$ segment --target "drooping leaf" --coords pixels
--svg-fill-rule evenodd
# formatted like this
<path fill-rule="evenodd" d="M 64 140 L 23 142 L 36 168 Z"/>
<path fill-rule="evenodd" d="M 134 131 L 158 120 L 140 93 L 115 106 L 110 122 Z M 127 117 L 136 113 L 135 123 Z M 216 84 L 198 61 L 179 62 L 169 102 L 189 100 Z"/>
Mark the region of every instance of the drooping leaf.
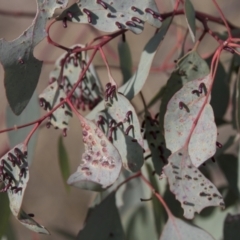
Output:
<path fill-rule="evenodd" d="M 64 65 L 63 69 L 64 69 L 62 78 L 60 83 L 65 93 L 67 94 L 71 91 L 73 87 L 77 82 L 82 71 L 89 59 L 85 51 L 80 53 L 73 54 L 67 57 L 65 53 L 60 56 L 56 61 L 54 70 L 50 74 L 49 78 L 51 83 L 55 81 L 59 80 L 61 72 L 62 65 Z M 90 110 L 95 107 L 102 98 L 102 88 L 101 83 L 95 70 L 93 64 L 90 65 L 85 75 L 74 92 L 72 98 L 76 107 L 85 110 L 87 106 Z M 78 44 L 71 46 L 72 49 L 77 48 L 82 48 L 86 46 Z"/>
<path fill-rule="evenodd" d="M 210 100 L 210 96 L 208 92 L 210 88 L 212 80 L 211 76 L 208 75 L 203 78 L 198 78 L 187 83 L 177 92 L 174 95 L 167 105 L 167 109 L 164 120 L 165 138 L 167 148 L 173 153 L 187 145 L 188 145 L 188 149 L 189 155 L 194 166 L 197 167 L 213 156 L 216 150 L 217 130 L 214 120 L 213 111 L 211 105 L 209 104 Z"/>
<path fill-rule="evenodd" d="M 103 0 L 105 1 L 97 0 L 99 1 L 91 0 L 82 0 L 81 2 L 74 4 L 64 11 L 56 20 L 62 20 L 66 19 L 73 22 L 80 23 L 86 23 L 90 24 L 101 31 L 108 32 L 112 32 L 116 31 L 120 29 L 128 29 L 137 34 L 141 33 L 144 27 L 144 23 L 147 22 L 158 29 L 161 25 L 161 17 L 158 11 L 156 4 L 154 0 L 140 0 L 136 2 L 132 2 L 127 0 L 123 0 L 120 2 L 117 0 Z M 69 11 L 72 14 L 69 17 Z"/>
<path fill-rule="evenodd" d="M 210 103 L 213 108 L 215 119 L 223 119 L 225 113 L 229 104 L 230 92 L 229 86 L 226 80 L 227 75 L 225 70 L 221 62 L 218 63 L 217 71 L 215 77 L 211 94 L 211 99 Z M 209 64 L 210 65 L 212 57 L 211 59 L 210 57 L 207 61 Z"/>
<path fill-rule="evenodd" d="M 115 97 L 107 100 L 106 103 L 107 108 L 105 111 L 98 113 L 98 119 L 104 119 L 104 121 L 96 121 L 103 124 L 103 130 L 113 141 L 114 146 L 118 149 L 122 159 L 124 168 L 130 171 L 136 172 L 139 171 L 143 164 L 143 139 L 140 128 L 140 124 L 136 113 L 134 108 L 131 104 L 128 99 L 123 96 L 122 94 L 116 93 Z"/>
<path fill-rule="evenodd" d="M 193 6 L 190 0 L 185 0 L 184 3 L 184 9 L 187 23 L 190 34 L 193 41 L 194 43 L 195 41 L 195 34 L 196 30 L 195 19 L 195 11 Z"/>
<path fill-rule="evenodd" d="M 96 191 L 101 191 L 112 185 L 116 181 L 119 176 L 122 166 L 121 156 L 118 151 L 107 138 L 104 134 L 92 121 L 82 118 L 81 123 L 83 130 L 82 132 L 83 136 L 83 140 L 85 147 L 85 151 L 82 155 L 82 162 L 75 173 L 70 176 L 68 180 L 68 184 L 81 188 Z"/>
<path fill-rule="evenodd" d="M 165 164 L 167 163 L 167 159 L 170 154 L 168 149 L 166 149 L 165 141 L 164 137 L 160 131 L 159 124 L 157 119 L 152 118 L 151 114 L 147 111 L 145 111 L 145 131 L 144 136 L 146 137 L 151 154 L 151 156 L 153 163 L 155 172 L 159 175 L 162 173 L 162 169 Z"/>
<path fill-rule="evenodd" d="M 237 183 L 238 183 L 238 161 L 237 157 L 232 154 L 221 154 L 217 159 L 217 161 L 228 182 L 229 186 L 229 188 L 233 191 L 236 196 L 240 197 L 239 191 Z"/>
<path fill-rule="evenodd" d="M 122 41 L 118 43 L 118 50 L 120 65 L 121 70 L 123 77 L 123 82 L 124 84 L 131 78 L 132 74 L 132 68 L 133 68 L 131 52 L 127 41 Z"/>
<path fill-rule="evenodd" d="M 136 95 L 140 92 L 146 81 L 150 71 L 152 62 L 157 51 L 157 49 L 160 43 L 163 39 L 165 35 L 166 34 L 171 22 L 171 18 L 167 18 L 163 23 L 158 33 L 151 38 L 146 45 L 142 53 L 138 67 L 138 69 L 132 77 L 122 86 L 117 90 L 122 93 L 123 93 L 128 100 L 130 100 Z M 87 116 L 87 118 L 91 120 L 95 119 L 97 113 L 103 110 L 104 110 L 104 101 L 101 101 Z"/>
<path fill-rule="evenodd" d="M 161 130 L 164 131 L 163 127 L 164 123 L 164 116 L 166 112 L 167 106 L 168 103 L 175 93 L 181 89 L 184 84 L 195 79 L 199 79 L 204 77 L 209 73 L 209 69 L 207 64 L 199 55 L 196 51 L 193 51 L 189 52 L 182 58 L 178 61 L 176 68 L 169 79 L 161 102 L 159 114 L 159 121 Z"/>
<path fill-rule="evenodd" d="M 58 82 L 56 81 L 52 83 L 39 95 L 40 103 L 43 106 L 45 110 L 49 111 L 53 109 L 56 106 L 65 98 L 66 98 L 66 95 L 63 89 L 59 87 Z M 72 114 L 71 108 L 69 107 L 67 103 L 64 103 L 62 107 L 57 108 L 51 115 L 49 122 L 52 125 L 56 128 L 63 129 L 68 129 L 68 124 L 70 117 Z"/>
<path fill-rule="evenodd" d="M 175 194 L 177 200 L 181 201 L 181 205 L 184 210 L 184 217 L 191 219 L 194 217 L 194 213 L 197 212 L 199 213 L 203 208 L 210 206 L 219 206 L 224 207 L 224 203 L 221 195 L 213 184 L 192 164 L 191 159 L 186 149 L 183 148 L 177 151 L 170 156 L 168 160 L 169 161 L 168 165 L 163 168 L 163 173 L 167 176 L 171 191 Z"/>
<path fill-rule="evenodd" d="M 240 214 L 236 214 L 234 215 L 228 214 L 225 219 L 224 224 L 224 240 L 238 240 L 240 235 Z"/>
<path fill-rule="evenodd" d="M 32 24 L 24 33 L 14 40 L 10 42 L 6 41 L 3 39 L 0 40 L 0 61 L 3 66 L 5 72 L 4 83 L 8 102 L 11 108 L 16 115 L 20 115 L 25 107 L 26 107 L 32 96 L 37 85 L 41 70 L 42 62 L 35 58 L 33 54 L 33 51 L 36 45 L 46 37 L 45 25 L 48 19 L 51 18 L 56 8 L 63 7 L 67 5 L 68 0 L 56 1 L 51 1 L 37 0 L 37 12 Z"/>
<path fill-rule="evenodd" d="M 11 128 L 10 127 L 22 125 L 35 120 L 39 118 L 40 116 L 40 111 L 39 104 L 37 96 L 37 93 L 35 92 L 32 97 L 27 107 L 25 108 L 20 116 L 16 116 L 16 115 L 12 113 L 11 109 L 7 106 L 6 113 L 6 124 L 7 128 Z M 21 129 L 19 129 L 16 131 L 9 131 L 8 134 L 10 146 L 11 148 L 18 144 L 20 142 L 24 141 L 33 126 L 29 126 Z M 28 144 L 28 165 L 30 166 L 32 162 L 35 148 L 37 140 L 38 134 L 38 129 L 31 138 Z"/>
<path fill-rule="evenodd" d="M 237 76 L 235 88 L 236 90 L 236 96 L 235 94 L 236 100 L 236 104 L 234 104 L 235 110 L 235 116 L 233 117 L 236 117 L 236 126 L 238 131 L 240 131 L 240 68 L 239 68 Z"/>
<path fill-rule="evenodd" d="M 119 215 L 118 210 L 115 204 L 115 192 L 113 192 L 99 204 L 99 205 L 92 209 L 90 209 L 90 213 L 88 215 L 86 220 L 86 224 L 82 230 L 80 230 L 79 235 L 78 233 L 77 239 L 82 240 L 121 240 L 125 239 L 124 236 L 124 232 L 122 227 L 121 220 Z"/>
<path fill-rule="evenodd" d="M 62 136 L 60 136 L 58 142 L 58 154 L 59 164 L 61 172 L 64 182 L 65 183 L 70 174 L 70 169 L 68 156 L 67 151 L 64 145 Z M 66 183 L 65 185 L 68 191 L 69 189 L 69 187 Z"/>
<path fill-rule="evenodd" d="M 9 202 L 7 194 L 1 194 L 0 199 L 0 204 L 1 208 L 0 213 L 0 239 L 6 234 L 7 226 L 9 225 L 10 215 Z"/>
<path fill-rule="evenodd" d="M 165 226 L 161 236 L 160 240 L 185 240 L 189 239 L 194 240 L 214 240 L 214 239 L 210 234 L 203 230 L 193 225 L 191 225 L 185 222 L 178 218 L 171 216 L 173 217 L 169 218 Z"/>
<path fill-rule="evenodd" d="M 32 219 L 32 217 L 27 214 L 21 209 L 23 198 L 29 178 L 29 174 L 27 158 L 27 153 L 25 145 L 21 143 L 17 145 L 13 148 L 1 158 L 0 175 L 0 180 L 4 182 L 5 187 L 0 191 L 9 193 L 8 194 L 10 204 L 10 208 L 14 216 L 19 220 L 21 224 L 33 231 L 40 233 L 49 234 L 47 230 Z"/>

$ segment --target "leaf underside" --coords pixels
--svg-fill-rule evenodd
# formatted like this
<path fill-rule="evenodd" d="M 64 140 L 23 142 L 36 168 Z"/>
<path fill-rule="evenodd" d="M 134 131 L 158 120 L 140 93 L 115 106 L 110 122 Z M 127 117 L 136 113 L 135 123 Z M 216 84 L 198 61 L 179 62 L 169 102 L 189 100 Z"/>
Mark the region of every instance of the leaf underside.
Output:
<path fill-rule="evenodd" d="M 122 166 L 121 156 L 118 151 L 107 138 L 104 134 L 94 123 L 89 120 L 83 118 L 81 121 L 82 128 L 83 140 L 85 147 L 85 151 L 82 155 L 82 162 L 75 173 L 70 176 L 68 180 L 68 184 L 81 188 L 96 191 L 101 191 L 112 185 L 117 179 L 120 173 Z"/>
<path fill-rule="evenodd" d="M 32 24 L 26 31 L 16 39 L 10 42 L 6 41 L 3 39 L 0 40 L 0 61 L 3 66 L 5 72 L 4 77 L 4 83 L 8 102 L 12 110 L 16 115 L 20 115 L 23 110 L 27 105 L 31 98 L 37 85 L 38 81 L 41 71 L 42 66 L 42 62 L 36 59 L 33 54 L 33 51 L 36 45 L 46 37 L 45 25 L 48 19 L 52 17 L 55 9 L 61 7 L 65 7 L 68 1 L 64 0 L 59 3 L 55 1 L 49 1 L 37 0 L 37 12 Z"/>

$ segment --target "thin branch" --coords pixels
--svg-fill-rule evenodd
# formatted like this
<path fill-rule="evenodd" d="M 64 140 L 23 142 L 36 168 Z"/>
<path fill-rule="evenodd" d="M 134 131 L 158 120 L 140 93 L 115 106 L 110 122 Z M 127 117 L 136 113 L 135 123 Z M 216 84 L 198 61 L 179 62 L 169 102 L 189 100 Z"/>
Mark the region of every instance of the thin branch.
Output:
<path fill-rule="evenodd" d="M 36 14 L 35 12 L 28 12 L 14 11 L 4 10 L 0 10 L 0 15 L 6 16 L 10 16 L 17 17 L 34 18 Z"/>

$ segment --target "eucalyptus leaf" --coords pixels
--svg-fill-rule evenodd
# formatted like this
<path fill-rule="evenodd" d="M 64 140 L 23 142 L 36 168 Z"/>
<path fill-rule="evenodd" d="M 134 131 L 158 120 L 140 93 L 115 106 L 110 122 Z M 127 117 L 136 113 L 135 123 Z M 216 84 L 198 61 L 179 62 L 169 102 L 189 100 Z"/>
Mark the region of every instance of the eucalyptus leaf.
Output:
<path fill-rule="evenodd" d="M 122 162 L 121 157 L 118 151 L 107 138 L 104 134 L 92 121 L 82 118 L 81 123 L 83 130 L 82 132 L 83 136 L 83 140 L 85 147 L 85 151 L 82 155 L 82 161 L 76 172 L 70 176 L 68 180 L 68 184 L 80 188 L 96 191 L 101 191 L 112 185 L 118 178 L 121 171 L 122 166 Z"/>
<path fill-rule="evenodd" d="M 147 22 L 158 29 L 161 25 L 161 17 L 158 11 L 156 4 L 154 0 L 138 0 L 136 3 L 135 1 L 123 0 L 121 2 L 117 0 L 106 0 L 102 1 L 88 0 L 81 0 L 81 2 L 74 4 L 64 11 L 56 20 L 61 20 L 66 19 L 73 22 L 78 23 L 86 23 L 90 24 L 101 31 L 108 32 L 112 32 L 123 29 L 128 29 L 137 34 L 141 33 L 144 27 L 144 23 Z M 69 17 L 69 11 L 72 14 Z"/>
<path fill-rule="evenodd" d="M 203 230 L 193 225 L 191 225 L 178 218 L 171 216 L 168 220 L 164 228 L 161 236 L 159 240 L 181 240 L 185 239 L 198 240 L 214 240 L 214 239 L 210 234 Z"/>
<path fill-rule="evenodd" d="M 163 39 L 168 30 L 169 27 L 172 19 L 171 18 L 167 18 L 163 23 L 158 33 L 151 38 L 146 45 L 141 55 L 140 61 L 138 67 L 138 69 L 130 79 L 122 86 L 117 90 L 126 96 L 125 97 L 129 100 L 130 100 L 136 95 L 140 92 L 146 81 L 149 74 L 151 68 L 152 62 L 157 51 L 157 49 L 160 43 Z M 87 118 L 91 120 L 95 118 L 97 113 L 103 110 L 104 108 L 104 103 L 102 100 L 87 116 Z"/>
<path fill-rule="evenodd" d="M 20 222 L 22 224 L 26 227 L 33 231 L 40 233 L 49 234 L 47 230 L 36 222 L 27 214 L 21 209 L 23 199 L 29 178 L 29 174 L 27 158 L 27 150 L 25 145 L 21 143 L 17 145 L 8 152 L 1 158 L 0 175 L 0 180 L 4 182 L 5 186 L 1 191 L 3 192 L 7 192 L 9 199 L 11 212 Z"/>
<path fill-rule="evenodd" d="M 209 93 L 212 80 L 211 75 L 208 75 L 203 78 L 198 78 L 187 83 L 177 92 L 174 95 L 167 105 L 167 109 L 164 120 L 166 147 L 174 153 L 188 144 L 188 151 L 192 162 L 195 167 L 199 166 L 214 155 L 216 151 L 217 129 L 214 120 L 213 110 L 209 103 L 210 99 Z"/>
<path fill-rule="evenodd" d="M 195 11 L 193 6 L 190 0 L 185 0 L 184 3 L 184 9 L 187 23 L 190 34 L 193 41 L 194 43 L 195 41 L 196 28 L 195 21 Z"/>
<path fill-rule="evenodd" d="M 194 217 L 194 213 L 197 212 L 199 213 L 203 208 L 210 206 L 220 206 L 224 208 L 224 204 L 223 199 L 221 195 L 215 186 L 192 164 L 191 159 L 186 150 L 183 148 L 172 154 L 168 159 L 169 163 L 163 169 L 164 174 L 167 176 L 171 191 L 175 194 L 177 200 L 181 201 L 181 205 L 184 210 L 184 217 L 191 219 Z"/>
<path fill-rule="evenodd" d="M 84 227 L 79 233 L 77 237 L 77 239 L 82 240 L 121 240 L 125 239 L 120 217 L 118 211 L 118 210 L 115 204 L 115 192 L 112 193 L 99 204 L 99 205 L 92 209 L 91 210 L 87 217 L 86 222 Z"/>
<path fill-rule="evenodd" d="M 131 78 L 132 74 L 132 67 L 133 69 L 132 58 L 130 48 L 127 41 L 122 41 L 118 43 L 118 50 L 120 65 L 121 70 L 123 77 L 123 83 L 125 83 Z"/>
<path fill-rule="evenodd" d="M 64 182 L 65 183 L 70 174 L 69 158 L 68 157 L 67 151 L 64 145 L 62 136 L 60 136 L 58 142 L 58 154 L 59 164 L 61 172 Z M 69 187 L 66 183 L 65 185 L 67 190 L 69 190 Z"/>
<path fill-rule="evenodd" d="M 19 37 L 14 40 L 10 42 L 3 39 L 0 40 L 0 61 L 2 64 L 5 72 L 4 81 L 8 102 L 12 110 L 16 115 L 20 115 L 25 107 L 26 107 L 32 96 L 37 85 L 38 81 L 41 71 L 42 66 L 42 62 L 34 57 L 33 53 L 35 46 L 47 36 L 45 29 L 45 26 L 48 19 L 51 18 L 56 8 L 63 7 L 67 6 L 68 0 L 56 1 L 52 1 L 36 0 L 37 4 L 37 12 L 34 20 L 31 26 L 22 33 Z"/>

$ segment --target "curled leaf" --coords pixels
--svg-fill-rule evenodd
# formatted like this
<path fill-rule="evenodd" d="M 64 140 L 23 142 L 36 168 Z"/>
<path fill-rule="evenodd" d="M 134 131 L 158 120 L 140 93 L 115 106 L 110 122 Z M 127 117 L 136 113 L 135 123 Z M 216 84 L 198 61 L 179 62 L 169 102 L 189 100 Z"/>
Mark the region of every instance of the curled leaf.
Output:
<path fill-rule="evenodd" d="M 156 4 L 154 0 L 140 0 L 136 2 L 125 0 L 120 1 L 114 0 L 115 1 L 109 0 L 99 1 L 93 0 L 83 0 L 78 3 L 74 4 L 64 11 L 57 19 L 62 20 L 66 19 L 69 21 L 80 23 L 86 23 L 90 24 L 95 27 L 101 31 L 108 32 L 112 32 L 116 31 L 120 29 L 128 29 L 137 34 L 141 33 L 144 27 L 144 23 L 147 22 L 158 29 L 161 25 L 161 17 L 158 11 Z M 69 11 L 71 14 L 69 17 Z"/>
<path fill-rule="evenodd" d="M 189 219 L 193 218 L 195 212 L 200 212 L 204 208 L 210 206 L 219 206 L 223 207 L 225 206 L 221 195 L 213 184 L 192 164 L 191 159 L 186 149 L 180 149 L 171 155 L 168 160 L 169 161 L 168 165 L 163 168 L 163 173 L 167 176 L 171 191 L 175 194 L 177 200 L 181 201 L 181 205 L 184 210 L 184 216 Z"/>
<path fill-rule="evenodd" d="M 82 128 L 83 140 L 85 147 L 85 151 L 82 155 L 82 162 L 75 173 L 70 176 L 68 180 L 68 184 L 81 188 L 96 191 L 100 191 L 105 189 L 113 184 L 117 179 L 120 173 L 122 166 L 121 156 L 118 151 L 107 138 L 104 134 L 94 123 L 89 120 L 83 118 L 81 121 Z"/>
<path fill-rule="evenodd" d="M 40 233 L 49 234 L 47 230 L 36 222 L 28 215 L 21 209 L 23 199 L 26 188 L 29 178 L 29 174 L 27 158 L 27 153 L 26 148 L 24 144 L 18 144 L 2 157 L 0 161 L 1 162 L 0 169 L 0 181 L 3 181 L 5 186 L 0 192 L 7 192 L 9 198 L 10 204 L 10 208 L 14 216 L 26 227 L 36 232 Z"/>

